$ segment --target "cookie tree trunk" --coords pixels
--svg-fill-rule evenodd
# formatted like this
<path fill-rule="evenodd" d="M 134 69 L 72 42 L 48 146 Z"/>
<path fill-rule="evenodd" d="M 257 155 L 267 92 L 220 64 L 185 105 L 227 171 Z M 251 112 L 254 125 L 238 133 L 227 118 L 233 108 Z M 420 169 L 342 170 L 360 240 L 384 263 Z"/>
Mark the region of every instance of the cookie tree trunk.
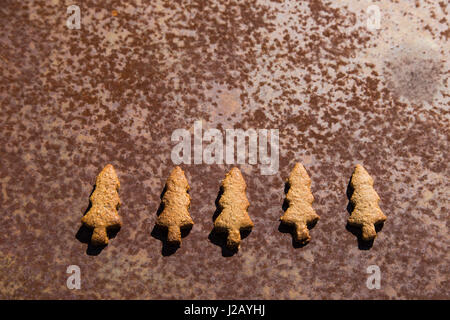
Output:
<path fill-rule="evenodd" d="M 239 249 L 241 240 L 240 229 L 250 229 L 253 227 L 253 223 L 249 216 L 247 211 L 250 204 L 246 195 L 246 183 L 239 169 L 235 167 L 228 172 L 222 182 L 222 186 L 223 194 L 219 200 L 219 204 L 221 211 L 220 215 L 216 219 L 213 226 L 220 231 L 228 231 L 227 242 L 227 247 L 230 249 Z"/>
<path fill-rule="evenodd" d="M 109 163 L 99 174 L 96 179 L 96 184 L 95 189 L 90 198 L 91 204 L 91 208 L 81 221 L 88 227 L 93 229 L 93 233 L 91 239 L 91 243 L 95 245 L 104 245 L 108 244 L 108 240 L 107 230 L 111 228 L 121 228 L 122 223 L 117 211 L 120 205 L 120 200 L 118 192 L 120 185 L 119 180 L 113 166 Z"/>
<path fill-rule="evenodd" d="M 162 199 L 162 201 L 164 208 L 162 212 L 157 219 L 157 225 L 168 230 L 167 241 L 174 245 L 181 245 L 181 228 L 188 228 L 192 227 L 194 223 L 190 216 L 188 209 L 189 209 L 191 199 L 189 193 L 188 195 L 189 186 L 183 170 L 178 166 L 172 170 L 166 183 L 166 190 Z"/>

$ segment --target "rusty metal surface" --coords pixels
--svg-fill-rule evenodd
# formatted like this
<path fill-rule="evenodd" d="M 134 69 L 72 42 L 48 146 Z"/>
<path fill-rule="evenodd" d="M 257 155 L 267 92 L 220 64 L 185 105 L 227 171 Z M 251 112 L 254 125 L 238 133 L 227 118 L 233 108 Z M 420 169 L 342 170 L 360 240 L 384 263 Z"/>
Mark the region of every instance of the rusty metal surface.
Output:
<path fill-rule="evenodd" d="M 80 31 L 66 28 L 68 2 L 54 1 L 2 1 L 0 8 L 0 102 L 0 298 L 118 299 L 314 299 L 449 298 L 449 172 L 448 7 L 444 1 L 407 1 L 378 3 L 382 11 L 381 30 L 369 31 L 366 27 L 366 1 L 240 1 L 236 0 L 192 1 L 79 1 L 82 18 Z M 280 171 L 273 176 L 260 175 L 259 165 L 239 165 L 248 184 L 249 213 L 255 225 L 236 255 L 226 256 L 210 237 L 219 185 L 230 165 L 183 165 L 192 190 L 191 216 L 196 224 L 176 252 L 166 252 L 153 230 L 165 180 L 171 169 L 172 131 L 179 128 L 191 129 L 195 120 L 202 120 L 204 128 L 280 129 Z M 89 250 L 78 229 L 97 175 L 106 163 L 114 164 L 120 180 L 122 228 L 101 253 Z M 355 164 L 362 163 L 375 180 L 375 189 L 381 197 L 380 206 L 388 218 L 371 249 L 358 245 L 357 237 L 346 229 L 347 185 Z M 316 211 L 322 218 L 311 231 L 312 241 L 302 248 L 293 247 L 290 235 L 278 230 L 284 196 L 284 181 L 297 160 L 303 163 L 311 177 Z M 377 264 L 382 272 L 380 290 L 366 288 L 367 266 Z M 66 267 L 77 264 L 81 270 L 81 290 L 68 290 Z"/>

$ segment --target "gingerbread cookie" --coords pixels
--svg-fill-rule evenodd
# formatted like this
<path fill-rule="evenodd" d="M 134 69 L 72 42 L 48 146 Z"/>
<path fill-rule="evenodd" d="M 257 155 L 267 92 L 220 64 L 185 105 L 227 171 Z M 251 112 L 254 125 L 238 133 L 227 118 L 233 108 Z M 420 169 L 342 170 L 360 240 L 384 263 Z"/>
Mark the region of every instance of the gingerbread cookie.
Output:
<path fill-rule="evenodd" d="M 92 245 L 104 245 L 108 244 L 108 240 L 107 230 L 121 227 L 122 223 L 117 211 L 121 203 L 118 192 L 120 185 L 119 180 L 113 166 L 108 163 L 96 178 L 96 182 L 95 189 L 90 198 L 91 204 L 91 208 L 81 220 L 82 223 L 88 227 L 93 229 L 91 240 Z"/>
<path fill-rule="evenodd" d="M 357 164 L 351 178 L 350 186 L 353 190 L 350 200 L 353 207 L 353 211 L 348 219 L 348 224 L 357 227 L 362 228 L 362 240 L 367 241 L 373 240 L 376 236 L 375 225 L 384 222 L 387 218 L 378 205 L 380 198 L 374 189 L 373 186 L 374 181 L 362 165 Z"/>
<path fill-rule="evenodd" d="M 160 227 L 167 229 L 168 233 L 167 239 L 168 243 L 175 245 L 181 245 L 181 232 L 180 228 L 191 228 L 194 223 L 190 216 L 188 209 L 189 209 L 191 199 L 189 193 L 188 195 L 189 186 L 183 170 L 178 166 L 172 170 L 166 183 L 164 196 L 163 196 L 162 201 L 164 208 L 161 214 L 158 216 L 156 224 Z"/>
<path fill-rule="evenodd" d="M 280 219 L 285 224 L 295 228 L 294 239 L 297 243 L 304 244 L 308 243 L 311 238 L 309 233 L 308 226 L 317 222 L 320 218 L 316 213 L 312 206 L 314 199 L 310 189 L 311 185 L 311 180 L 304 167 L 301 163 L 297 163 L 294 167 L 287 181 L 289 188 L 286 198 L 289 206 L 288 208 Z"/>
<path fill-rule="evenodd" d="M 246 195 L 246 184 L 241 172 L 238 168 L 234 167 L 226 174 L 225 178 L 222 182 L 221 186 L 223 193 L 219 200 L 219 204 L 221 211 L 219 215 L 214 222 L 214 228 L 220 232 L 227 232 L 227 247 L 232 250 L 237 250 L 240 246 L 241 238 L 240 231 L 253 228 L 253 223 L 249 216 L 247 211 L 250 204 Z"/>

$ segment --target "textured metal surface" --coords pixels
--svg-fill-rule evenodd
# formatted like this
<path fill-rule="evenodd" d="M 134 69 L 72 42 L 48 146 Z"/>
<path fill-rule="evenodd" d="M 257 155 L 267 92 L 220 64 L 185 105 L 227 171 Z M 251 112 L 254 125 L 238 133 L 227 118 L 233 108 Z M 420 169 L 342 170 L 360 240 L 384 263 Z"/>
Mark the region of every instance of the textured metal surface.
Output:
<path fill-rule="evenodd" d="M 382 10 L 381 31 L 366 30 L 367 1 L 240 1 L 236 0 L 192 1 L 80 1 L 82 20 L 80 31 L 66 28 L 66 8 L 73 1 L 4 1 L 0 5 L 0 209 L 0 298 L 89 298 L 272 299 L 449 298 L 449 172 L 448 7 L 445 1 L 401 1 L 377 3 Z M 231 165 L 183 165 L 192 190 L 191 216 L 196 223 L 177 251 L 166 252 L 153 229 L 164 183 L 171 169 L 172 131 L 179 128 L 191 128 L 195 120 L 202 120 L 204 128 L 280 129 L 280 171 L 272 176 L 260 175 L 259 165 L 240 165 L 248 185 L 249 213 L 255 225 L 236 255 L 226 256 L 209 236 L 220 182 Z M 101 253 L 88 249 L 79 228 L 98 172 L 108 163 L 115 165 L 120 181 L 122 229 Z M 357 237 L 346 229 L 347 185 L 355 164 L 362 163 L 375 180 L 375 189 L 381 197 L 380 206 L 388 219 L 371 249 L 358 246 Z M 322 218 L 311 231 L 312 241 L 302 248 L 293 247 L 290 235 L 278 230 L 284 196 L 284 181 L 297 160 L 303 163 L 311 177 L 316 211 Z M 374 263 L 381 268 L 381 290 L 371 290 L 366 287 L 366 268 Z M 67 265 L 81 266 L 81 290 L 69 290 L 66 286 Z"/>

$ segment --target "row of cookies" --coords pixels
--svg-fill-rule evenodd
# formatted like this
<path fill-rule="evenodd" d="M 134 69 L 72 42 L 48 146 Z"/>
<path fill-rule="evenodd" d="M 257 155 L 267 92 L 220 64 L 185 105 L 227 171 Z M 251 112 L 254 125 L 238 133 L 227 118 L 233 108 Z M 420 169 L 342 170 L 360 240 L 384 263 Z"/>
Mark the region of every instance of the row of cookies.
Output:
<path fill-rule="evenodd" d="M 238 168 L 234 167 L 226 175 L 221 184 L 221 195 L 218 203 L 220 212 L 214 222 L 215 231 L 227 233 L 227 248 L 237 251 L 241 242 L 241 231 L 252 229 L 253 223 L 248 213 L 249 202 L 246 195 L 246 184 L 241 172 Z M 122 222 L 118 212 L 120 201 L 118 191 L 120 183 L 113 166 L 109 163 L 97 176 L 95 189 L 90 198 L 91 208 L 81 220 L 84 225 L 93 230 L 91 244 L 100 246 L 108 244 L 108 230 L 122 227 Z M 293 228 L 295 241 L 301 244 L 307 244 L 311 238 L 309 233 L 308 226 L 315 224 L 320 218 L 312 207 L 314 197 L 311 191 L 311 180 L 304 167 L 301 163 L 297 163 L 286 181 L 289 187 L 286 197 L 288 207 L 280 219 L 285 224 Z M 181 229 L 192 227 L 194 223 L 189 213 L 189 208 L 191 199 L 188 192 L 190 187 L 182 169 L 177 166 L 171 172 L 166 183 L 162 198 L 162 210 L 157 219 L 156 224 L 167 230 L 167 241 L 174 245 L 181 245 Z M 353 210 L 348 220 L 348 224 L 362 229 L 362 239 L 366 241 L 373 240 L 376 236 L 375 225 L 383 222 L 387 219 L 377 204 L 380 199 L 373 187 L 373 180 L 367 172 L 361 165 L 357 165 L 352 175 L 350 186 L 353 192 L 350 200 Z"/>

